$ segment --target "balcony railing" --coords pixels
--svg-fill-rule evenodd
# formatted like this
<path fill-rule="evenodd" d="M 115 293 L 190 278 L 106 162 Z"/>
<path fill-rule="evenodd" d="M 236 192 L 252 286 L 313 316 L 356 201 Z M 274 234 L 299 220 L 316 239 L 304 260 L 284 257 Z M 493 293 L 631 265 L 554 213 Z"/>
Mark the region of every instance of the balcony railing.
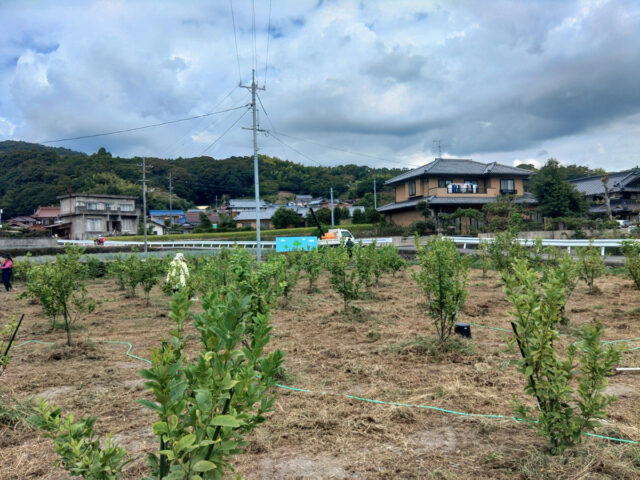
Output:
<path fill-rule="evenodd" d="M 480 186 L 474 184 L 456 183 L 452 183 L 447 186 L 447 194 L 486 194 L 486 189 Z"/>
<path fill-rule="evenodd" d="M 74 214 L 83 213 L 87 213 L 120 215 L 120 214 L 129 215 L 134 215 L 138 214 L 137 209 L 130 210 L 126 210 L 118 208 L 88 208 L 85 206 L 75 206 L 73 212 Z"/>

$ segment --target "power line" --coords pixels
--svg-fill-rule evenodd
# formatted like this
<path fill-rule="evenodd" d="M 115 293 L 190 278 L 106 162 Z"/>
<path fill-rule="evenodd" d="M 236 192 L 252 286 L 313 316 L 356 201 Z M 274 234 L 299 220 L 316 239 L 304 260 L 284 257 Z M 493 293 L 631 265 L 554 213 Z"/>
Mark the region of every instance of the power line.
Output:
<path fill-rule="evenodd" d="M 269 0 L 269 9 L 268 22 L 267 43 L 266 54 L 265 67 L 264 82 L 263 86 L 266 87 L 267 72 L 268 66 L 269 47 L 270 39 L 271 14 L 272 8 L 272 0 Z"/>
<path fill-rule="evenodd" d="M 400 165 L 405 168 L 416 168 L 415 166 L 407 165 L 403 163 L 372 155 L 336 147 L 315 141 L 308 139 L 287 134 L 280 132 L 274 132 L 279 135 L 312 143 L 330 149 L 359 156 L 366 157 L 379 160 L 398 165 Z"/>
<path fill-rule="evenodd" d="M 249 110 L 249 108 L 247 108 L 237 120 L 226 130 L 215 140 L 202 151 L 199 156 L 201 156 L 213 146 L 227 134 L 246 114 Z"/>
<path fill-rule="evenodd" d="M 406 168 L 408 167 L 404 164 L 383 158 L 339 148 L 317 142 L 299 137 L 297 137 L 280 132 L 277 132 L 275 126 L 272 121 L 271 118 L 263 104 L 259 95 L 258 94 L 258 99 L 264 113 L 267 118 L 272 129 L 270 132 L 273 137 L 277 139 L 274 134 L 275 133 L 288 137 L 305 141 L 316 144 L 323 147 L 343 152 L 372 158 L 392 163 L 401 165 Z M 295 150 L 298 153 L 304 156 L 305 155 Z M 410 166 L 410 168 L 416 168 L 411 166 Z M 316 161 L 309 158 L 312 161 Z"/>
<path fill-rule="evenodd" d="M 296 149 L 279 138 L 271 131 L 270 133 L 269 131 L 269 136 L 270 136 L 282 144 L 301 156 L 315 163 L 320 166 L 324 166 L 319 162 L 317 161 L 305 154 Z"/>
<path fill-rule="evenodd" d="M 202 120 L 199 121 L 193 129 L 191 129 L 175 141 L 170 142 L 166 147 L 161 150 L 164 153 L 159 157 L 164 158 L 169 157 L 171 153 L 175 153 L 178 148 L 180 148 L 180 144 L 184 144 L 185 140 L 188 138 L 192 131 L 198 128 L 202 125 Z M 228 93 L 213 106 L 213 110 L 217 108 L 225 102 L 238 88 L 238 86 L 234 86 Z M 210 128 L 211 124 L 208 128 Z"/>
<path fill-rule="evenodd" d="M 257 48 L 256 39 L 257 35 L 256 34 L 255 11 L 255 0 L 252 0 L 251 6 L 252 14 L 252 38 L 253 46 L 252 44 L 253 52 L 253 69 L 257 71 Z"/>
<path fill-rule="evenodd" d="M 111 135 L 141 130 L 159 126 L 177 123 L 201 118 L 236 110 L 246 107 L 246 105 L 242 105 L 237 107 L 190 117 L 164 122 L 138 127 L 108 132 L 75 137 L 72 137 L 54 140 L 38 142 L 42 144 L 51 143 L 56 143 L 66 141 L 83 139 L 92 138 Z"/>
<path fill-rule="evenodd" d="M 234 36 L 235 47 L 237 62 L 238 71 L 239 79 L 239 85 L 241 82 L 242 84 L 240 63 L 239 56 L 237 38 L 236 28 L 235 21 L 235 17 L 233 7 L 233 0 L 229 0 L 231 13 L 232 21 Z"/>

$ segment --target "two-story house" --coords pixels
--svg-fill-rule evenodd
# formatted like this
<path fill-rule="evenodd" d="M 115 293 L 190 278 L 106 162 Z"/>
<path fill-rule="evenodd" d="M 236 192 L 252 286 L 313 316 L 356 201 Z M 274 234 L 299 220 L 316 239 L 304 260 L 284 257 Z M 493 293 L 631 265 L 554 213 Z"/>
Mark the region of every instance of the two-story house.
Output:
<path fill-rule="evenodd" d="M 608 174 L 608 178 L 607 185 L 609 190 L 610 206 L 613 215 L 618 218 L 628 220 L 635 220 L 640 212 L 640 169 L 637 167 L 631 170 Z M 606 214 L 607 211 L 605 203 L 605 189 L 602 180 L 602 175 L 567 180 L 580 192 L 584 195 L 590 205 L 590 212 L 596 214 Z"/>
<path fill-rule="evenodd" d="M 452 159 L 436 158 L 434 161 L 386 181 L 385 185 L 395 186 L 395 202 L 379 207 L 378 211 L 385 215 L 386 219 L 398 225 L 407 226 L 424 218 L 417 208 L 419 201 L 426 201 L 436 216 L 440 213 L 453 213 L 459 208 L 474 208 L 481 209 L 484 204 L 495 202 L 500 195 L 515 195 L 519 197 L 515 202 L 522 203 L 536 203 L 531 194 L 525 195 L 523 181 L 531 175 L 530 170 L 499 164 L 495 162 L 487 164 L 467 159 Z"/>
<path fill-rule="evenodd" d="M 135 203 L 138 197 L 102 194 L 84 194 L 65 195 L 57 197 L 60 201 L 59 228 L 55 229 L 70 238 L 82 240 L 95 238 L 100 235 L 136 234 L 141 214 Z"/>

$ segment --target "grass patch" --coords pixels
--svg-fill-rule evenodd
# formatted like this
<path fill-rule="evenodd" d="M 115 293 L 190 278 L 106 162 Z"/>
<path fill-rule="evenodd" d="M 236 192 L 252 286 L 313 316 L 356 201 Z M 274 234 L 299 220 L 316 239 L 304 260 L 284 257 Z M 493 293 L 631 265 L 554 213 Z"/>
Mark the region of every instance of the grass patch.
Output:
<path fill-rule="evenodd" d="M 471 341 L 463 338 L 453 334 L 446 342 L 441 343 L 434 337 L 425 337 L 419 336 L 413 339 L 407 340 L 389 347 L 390 352 L 402 355 L 415 354 L 419 355 L 438 356 L 443 354 L 454 353 L 465 355 L 473 355 L 475 352 Z"/>
<path fill-rule="evenodd" d="M 16 428 L 21 427 L 30 429 L 31 426 L 27 419 L 34 413 L 34 408 L 30 401 L 23 401 L 17 398 L 2 392 L 0 392 L 0 426 Z"/>

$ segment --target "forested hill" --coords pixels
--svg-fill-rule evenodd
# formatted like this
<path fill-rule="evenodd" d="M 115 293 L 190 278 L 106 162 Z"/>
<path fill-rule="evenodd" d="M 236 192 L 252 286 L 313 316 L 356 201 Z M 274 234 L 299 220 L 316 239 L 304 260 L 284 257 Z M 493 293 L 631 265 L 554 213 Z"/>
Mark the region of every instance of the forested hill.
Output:
<path fill-rule="evenodd" d="M 114 157 L 103 149 L 91 155 L 62 148 L 54 148 L 26 142 L 0 141 L 0 208 L 4 209 L 4 218 L 32 213 L 40 205 L 58 205 L 57 196 L 73 192 L 120 194 L 140 196 L 141 159 Z M 149 158 L 148 163 L 151 167 L 148 172 L 150 197 L 150 208 L 165 208 L 168 204 L 168 175 L 172 172 L 174 192 L 174 208 L 185 208 L 190 205 L 211 205 L 224 197 L 249 197 L 253 195 L 253 165 L 251 157 L 233 157 L 225 159 L 216 159 L 208 157 L 169 159 Z M 317 196 L 328 196 L 329 188 L 333 187 L 335 196 L 359 200 L 365 204 L 372 203 L 372 183 L 375 175 L 380 190 L 386 179 L 401 173 L 401 169 L 375 169 L 364 166 L 348 165 L 332 167 L 306 166 L 272 157 L 260 156 L 260 187 L 263 198 L 275 197 L 278 190 Z"/>

